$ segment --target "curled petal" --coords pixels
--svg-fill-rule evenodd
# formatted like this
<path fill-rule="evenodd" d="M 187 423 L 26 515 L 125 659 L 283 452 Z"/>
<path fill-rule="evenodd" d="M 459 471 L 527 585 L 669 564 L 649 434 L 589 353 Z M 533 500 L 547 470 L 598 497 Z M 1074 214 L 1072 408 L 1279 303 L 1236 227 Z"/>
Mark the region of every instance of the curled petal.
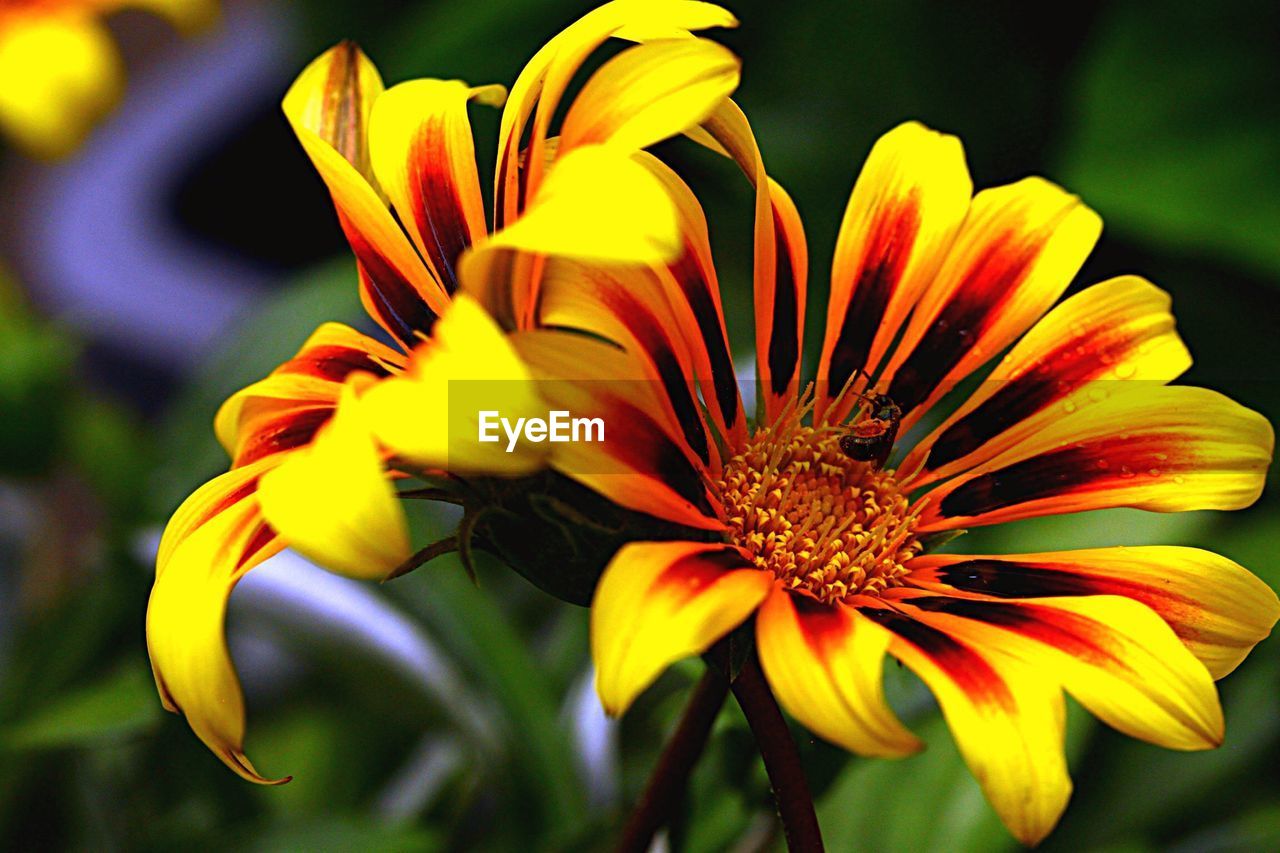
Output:
<path fill-rule="evenodd" d="M 627 49 L 600 68 L 579 93 L 565 118 L 559 140 L 559 151 L 564 153 L 579 145 L 606 143 L 633 150 L 645 148 L 700 124 L 738 85 L 741 62 L 723 46 L 705 39 L 675 39 L 643 43 Z"/>
<path fill-rule="evenodd" d="M 610 146 L 592 145 L 577 148 L 557 159 L 522 217 L 492 237 L 485 247 L 514 249 L 529 253 L 567 257 L 600 263 L 652 264 L 670 262 L 680 254 L 683 243 L 675 206 L 656 177 L 624 152 Z"/>
<path fill-rule="evenodd" d="M 445 469 L 459 474 L 524 475 L 540 469 L 546 463 L 550 445 L 519 441 L 509 453 L 496 419 L 499 414 L 512 422 L 548 415 L 529 372 L 502 331 L 473 298 L 459 294 L 437 325 L 433 336 L 414 350 L 405 374 L 375 384 L 359 398 L 365 419 L 382 445 L 396 457 L 423 468 Z"/>
<path fill-rule="evenodd" d="M 288 541 L 291 548 L 332 571 L 359 579 L 383 579 L 411 555 L 407 525 L 394 489 L 384 470 L 381 454 L 357 400 L 354 383 L 345 386 L 333 418 L 321 429 L 309 446 L 289 455 L 279 466 L 263 475 L 258 490 L 259 505 L 268 523 Z"/>
<path fill-rule="evenodd" d="M 192 494 L 175 513 L 163 534 L 146 619 L 147 646 L 159 693 L 167 710 L 182 713 L 197 736 L 229 767 L 244 778 L 258 783 L 277 784 L 288 779 L 269 779 L 260 775 L 244 754 L 245 715 L 243 694 L 225 643 L 224 622 L 227 600 L 234 586 L 250 570 L 285 546 L 262 519 L 255 492 L 260 476 L 275 464 L 275 458 L 266 458 L 221 475 Z"/>
<path fill-rule="evenodd" d="M 297 79 L 283 100 L 282 108 L 302 146 L 328 188 L 344 232 L 360 266 L 361 300 L 375 320 L 405 346 L 412 345 L 419 333 L 427 333 L 448 302 L 448 292 L 431 273 L 391 213 L 374 180 L 368 144 L 368 124 L 375 100 L 382 92 L 382 82 L 374 65 L 356 46 L 348 42 L 335 47 L 312 62 Z"/>
<path fill-rule="evenodd" d="M 329 420 L 347 377 L 360 373 L 386 377 L 390 370 L 403 368 L 403 356 L 375 340 L 341 324 L 325 323 L 307 340 L 295 356 L 275 369 L 271 375 L 237 392 L 221 406 L 215 420 L 215 431 L 237 467 L 274 454 L 302 446 L 310 442 L 318 428 Z"/>
<path fill-rule="evenodd" d="M 550 122 L 569 83 L 586 58 L 611 36 L 639 41 L 687 37 L 690 31 L 736 25 L 736 19 L 722 7 L 696 0 L 613 0 L 588 13 L 546 43 L 524 67 L 513 86 L 501 119 L 495 187 L 495 230 L 514 222 L 541 179 Z M 529 119 L 537 109 L 529 140 L 527 169 L 520 169 L 521 147 Z"/>
<path fill-rule="evenodd" d="M 500 107 L 506 94 L 502 86 L 470 87 L 460 81 L 420 79 L 396 85 L 378 97 L 368 125 L 373 169 L 433 273 L 450 294 L 457 288 L 456 265 L 463 251 L 486 238 L 487 232 L 467 105 L 472 101 Z"/>

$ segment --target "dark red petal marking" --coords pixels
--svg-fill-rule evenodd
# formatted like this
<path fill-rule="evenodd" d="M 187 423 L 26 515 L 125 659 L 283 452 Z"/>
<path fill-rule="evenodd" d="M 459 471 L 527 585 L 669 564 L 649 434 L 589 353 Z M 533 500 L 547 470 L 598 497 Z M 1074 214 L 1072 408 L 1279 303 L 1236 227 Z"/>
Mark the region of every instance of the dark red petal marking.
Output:
<path fill-rule="evenodd" d="M 721 324 L 720 313 L 711 295 L 710 287 L 698 264 L 693 252 L 686 246 L 686 252 L 670 269 L 686 298 L 694 315 L 700 335 L 709 358 L 717 405 L 724 418 L 726 427 L 732 429 L 737 422 L 739 397 L 735 371 Z"/>
<path fill-rule="evenodd" d="M 274 373 L 303 374 L 341 384 L 351 374 L 358 371 L 369 372 L 381 376 L 388 376 L 388 370 L 369 353 L 359 349 L 338 345 L 321 345 L 306 349 L 297 356 L 279 367 Z"/>
<path fill-rule="evenodd" d="M 921 610 L 964 618 L 1012 631 L 1027 638 L 1054 647 L 1084 662 L 1114 670 L 1132 672 L 1131 668 L 1104 643 L 1093 640 L 1101 633 L 1099 623 L 1081 615 L 1040 605 L 982 601 L 947 597 L 922 597 L 910 599 L 909 604 Z"/>
<path fill-rule="evenodd" d="M 1148 476 L 1150 471 L 1165 472 L 1186 467 L 1188 460 L 1171 454 L 1187 437 L 1176 435 L 1143 434 L 1124 439 L 1117 437 L 1092 442 L 1045 453 L 979 476 L 961 485 L 941 499 L 938 509 L 942 517 L 973 517 L 1018 504 L 1085 491 L 1096 491 L 1123 486 L 1138 477 Z"/>
<path fill-rule="evenodd" d="M 898 404 L 905 415 L 925 401 L 1001 313 L 1005 304 L 1017 291 L 1044 243 L 1035 239 L 1019 239 L 1019 235 L 1012 231 L 994 240 L 965 273 L 962 281 L 906 360 L 897 368 L 888 393 Z"/>
<path fill-rule="evenodd" d="M 826 394 L 833 396 L 839 393 L 857 369 L 865 368 L 872 344 L 883 320 L 892 295 L 899 284 L 918 233 L 920 224 L 917 189 L 909 196 L 888 209 L 877 219 L 875 231 L 867 238 L 863 257 L 857 268 L 859 273 L 841 322 L 840 330 L 831 357 Z"/>
<path fill-rule="evenodd" d="M 276 532 L 263 521 L 259 521 L 255 530 L 248 538 L 236 563 L 237 570 L 249 562 L 259 553 L 274 542 L 277 537 Z"/>
<path fill-rule="evenodd" d="M 1131 339 L 1114 339 L 1107 341 L 1066 340 L 1042 359 L 1039 371 L 1030 370 L 1018 377 L 1004 382 L 992 396 L 941 434 L 931 449 L 927 467 L 935 469 L 969 454 L 991 439 L 1046 407 L 1092 377 L 1099 375 L 1128 350 Z"/>
<path fill-rule="evenodd" d="M 799 352 L 797 287 L 785 228 L 776 206 L 773 210 L 773 223 L 775 239 L 775 268 L 773 313 L 768 353 L 772 390 L 775 395 L 783 395 L 789 387 L 799 366 Z"/>
<path fill-rule="evenodd" d="M 232 506 L 254 494 L 257 489 L 259 477 L 255 476 L 224 496 L 216 502 L 207 506 L 199 516 L 188 523 L 187 529 L 195 530 Z"/>
<path fill-rule="evenodd" d="M 870 607 L 858 609 L 861 614 L 885 627 L 915 647 L 940 669 L 976 704 L 993 705 L 1008 713 L 1016 712 L 1016 703 L 1007 685 L 989 663 L 965 645 L 942 631 L 913 619 L 897 611 Z"/>
<path fill-rule="evenodd" d="M 651 589 L 655 592 L 664 592 L 678 596 L 683 601 L 690 600 L 725 576 L 730 571 L 753 567 L 735 549 L 725 548 L 721 550 L 695 553 L 681 558 L 673 563 L 654 579 Z"/>
<path fill-rule="evenodd" d="M 627 404 L 620 404 L 608 419 L 607 441 L 610 455 L 622 465 L 651 475 L 705 514 L 712 514 L 703 480 L 684 453 L 662 430 L 648 414 Z"/>
<path fill-rule="evenodd" d="M 1114 595 L 1129 598 L 1149 606 L 1171 624 L 1178 636 L 1184 639 L 1193 639 L 1200 633 L 1182 622 L 1180 618 L 1196 613 L 1199 608 L 1194 600 L 1143 581 L 1084 574 L 1048 564 L 977 559 L 925 569 L 924 574 L 957 590 L 1000 598 L 1028 599 L 1065 596 Z"/>
<path fill-rule="evenodd" d="M 709 464 L 710 458 L 709 442 L 702 416 L 688 376 L 677 358 L 675 347 L 664 325 L 636 294 L 606 279 L 599 287 L 600 300 L 611 315 L 629 330 L 653 361 L 666 396 L 669 400 L 689 446 L 704 463 Z"/>
<path fill-rule="evenodd" d="M 456 265 L 459 257 L 471 244 L 470 231 L 458 189 L 448 163 L 430 157 L 431 152 L 443 157 L 449 156 L 443 116 L 425 122 L 419 130 L 410 154 L 409 175 L 418 177 L 412 193 L 413 216 L 432 266 L 438 273 L 445 291 L 452 295 L 457 289 Z"/>
<path fill-rule="evenodd" d="M 339 218 L 349 243 L 358 261 L 362 288 L 367 296 L 370 310 L 376 320 L 407 348 L 413 347 L 419 340 L 417 333 L 429 335 L 437 317 L 411 283 L 379 252 L 340 214 Z"/>
<path fill-rule="evenodd" d="M 270 419 L 264 424 L 254 424 L 253 434 L 243 442 L 233 467 L 241 467 L 276 453 L 297 448 L 310 443 L 319 429 L 331 419 L 334 410 L 332 405 L 319 405 L 311 404 L 304 408 L 291 408 Z"/>

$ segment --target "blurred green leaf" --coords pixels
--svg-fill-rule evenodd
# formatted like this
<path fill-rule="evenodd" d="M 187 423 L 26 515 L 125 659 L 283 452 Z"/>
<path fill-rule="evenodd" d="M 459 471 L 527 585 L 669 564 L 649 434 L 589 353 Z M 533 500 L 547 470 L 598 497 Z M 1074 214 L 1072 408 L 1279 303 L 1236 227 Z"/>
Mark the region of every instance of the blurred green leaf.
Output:
<path fill-rule="evenodd" d="M 70 692 L 24 718 L 10 724 L 0 731 L 0 744 L 11 749 L 49 749 L 91 745 L 136 734 L 154 725 L 160 719 L 161 709 L 150 673 L 141 661 L 131 661 L 97 682 Z"/>
<path fill-rule="evenodd" d="M 1170 848 L 1171 853 L 1235 853 L 1239 851 L 1280 850 L 1280 804 L 1269 804 L 1190 836 L 1179 844 Z"/>
<path fill-rule="evenodd" d="M 1194 248 L 1275 276 L 1280 272 L 1280 242 L 1259 237 L 1280 232 L 1280 101 L 1274 38 L 1258 37 L 1276 31 L 1278 6 L 1266 0 L 1248 0 L 1229 4 L 1163 4 L 1154 22 L 1150 4 L 1131 2 L 1109 5 L 1081 67 L 1074 92 L 1074 116 L 1062 148 L 1061 179 L 1098 209 L 1110 227 L 1127 236 L 1180 252 Z"/>
<path fill-rule="evenodd" d="M 302 853 L 340 853 L 357 850 L 367 853 L 424 853 L 445 848 L 439 838 L 426 829 L 382 824 L 367 818 L 350 817 L 293 821 L 269 826 L 235 849 L 268 853 L 281 853 L 285 851 L 298 851 Z"/>
<path fill-rule="evenodd" d="M 57 328 L 37 317 L 24 302 L 17 288 L 0 268 L 0 475 L 29 476 L 45 472 L 57 457 L 72 381 L 72 373 L 79 347 Z"/>

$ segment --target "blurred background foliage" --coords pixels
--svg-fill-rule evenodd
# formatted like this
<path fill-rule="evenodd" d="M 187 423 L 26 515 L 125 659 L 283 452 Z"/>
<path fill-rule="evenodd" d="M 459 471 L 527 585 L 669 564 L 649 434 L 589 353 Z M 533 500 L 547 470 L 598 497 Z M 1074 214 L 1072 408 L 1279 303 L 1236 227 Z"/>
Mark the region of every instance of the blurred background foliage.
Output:
<path fill-rule="evenodd" d="M 143 347 L 102 339 L 89 312 L 58 289 L 56 258 L 26 239 L 22 224 L 63 170 L 4 155 L 0 243 L 9 271 L 0 272 L 0 839 L 6 849 L 604 849 L 642 784 L 700 666 L 677 666 L 616 726 L 601 719 L 589 687 L 585 611 L 554 602 L 497 565 L 482 564 L 478 588 L 448 559 L 381 588 L 348 584 L 288 558 L 256 572 L 232 600 L 231 641 L 250 696 L 250 752 L 265 771 L 296 776 L 283 788 L 254 788 L 231 774 L 155 699 L 141 630 L 158 527 L 185 493 L 226 464 L 209 426 L 218 402 L 289 355 L 321 320 L 361 322 L 352 269 L 326 197 L 277 110 L 295 70 L 338 38 L 358 39 L 392 82 L 418 75 L 509 82 L 543 41 L 591 5 L 583 0 L 484 0 L 395 4 L 352 0 L 230 1 L 224 24 L 202 44 L 243 37 L 236 21 L 267 28 L 268 70 L 190 145 L 184 168 L 152 200 L 166 226 L 208 253 L 233 257 L 257 276 L 241 315 L 183 360 L 160 359 Z M 1184 381 L 1221 389 L 1275 419 L 1280 415 L 1280 239 L 1280 6 L 1264 0 L 1153 4 L 1127 0 L 1062 4 L 737 0 L 742 29 L 720 36 L 746 60 L 740 95 L 775 175 L 790 188 L 809 226 L 813 305 L 822 305 L 835 229 L 860 162 L 878 134 L 910 117 L 962 136 L 979 187 L 1040 172 L 1079 193 L 1104 216 L 1108 231 L 1074 287 L 1133 270 L 1167 288 L 1197 364 Z M 1072 708 L 1069 742 L 1077 793 L 1046 850 L 1255 850 L 1280 848 L 1279 643 L 1270 640 L 1221 685 L 1228 722 L 1227 745 L 1213 753 L 1175 754 L 1120 737 Z M 906 672 L 888 667 L 890 699 L 930 746 L 907 761 L 856 761 L 799 733 L 831 850 L 996 850 L 1014 847 L 964 768 L 930 698 Z M 963 548 L 1025 550 L 1155 542 L 1213 547 L 1280 586 L 1275 488 L 1246 513 L 1161 516 L 1122 511 L 1028 522 L 970 534 Z M 670 840 L 678 850 L 777 849 L 766 781 L 739 713 L 724 711 Z M 676 145 L 667 152 L 691 173 L 708 209 L 734 338 L 750 341 L 747 195 L 734 174 Z M 189 84 L 175 58 L 204 46 L 152 39 L 152 24 L 127 15 L 116 21 L 136 78 L 180 95 Z M 111 161 L 89 143 L 74 189 L 90 195 Z M 497 114 L 474 113 L 482 165 L 492 157 Z M 447 529 L 451 519 L 424 513 L 414 520 L 420 540 Z M 96 231 L 70 220 L 90 248 Z"/>

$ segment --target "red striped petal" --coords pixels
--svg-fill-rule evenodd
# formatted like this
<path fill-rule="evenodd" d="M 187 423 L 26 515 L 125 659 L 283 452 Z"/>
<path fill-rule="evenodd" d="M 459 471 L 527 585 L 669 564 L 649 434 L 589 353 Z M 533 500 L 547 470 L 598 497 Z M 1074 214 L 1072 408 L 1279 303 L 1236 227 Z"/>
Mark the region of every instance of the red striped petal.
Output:
<path fill-rule="evenodd" d="M 1061 295 L 1093 247 L 1102 226 L 1097 216 L 1074 197 L 1041 179 L 1029 178 L 1015 184 L 981 192 L 973 200 L 967 216 L 930 286 L 924 291 L 879 384 L 905 412 L 904 431 L 944 393 L 1026 331 Z"/>
<path fill-rule="evenodd" d="M 829 399 L 838 395 L 859 371 L 873 374 L 924 288 L 930 283 L 968 209 L 972 188 L 960 141 L 909 121 L 886 134 L 874 145 L 850 198 L 836 243 L 823 353 L 818 368 L 818 416 L 822 415 Z M 828 417 L 837 422 L 847 416 L 855 401 L 850 397 Z"/>
<path fill-rule="evenodd" d="M 989 460 L 1060 417 L 1110 397 L 1114 393 L 1125 393 L 1124 381 L 1168 382 L 1189 368 L 1192 360 L 1176 331 L 1168 294 L 1136 276 L 1124 276 L 1090 287 L 1060 304 L 1026 334 L 961 408 L 911 451 L 900 467 L 906 471 L 917 470 L 925 459 L 925 472 L 912 480 L 913 489 Z"/>
<path fill-rule="evenodd" d="M 1280 615 L 1280 601 L 1266 584 L 1231 560 L 1201 549 L 1167 546 L 1113 548 L 1000 556 L 926 555 L 910 562 L 908 582 L 921 588 L 950 595 L 1005 599 L 1034 599 L 1050 597 L 1105 595 L 1130 597 L 1156 612 L 1195 656 L 1204 663 L 1216 679 L 1229 674 L 1259 641 L 1266 638 Z"/>

